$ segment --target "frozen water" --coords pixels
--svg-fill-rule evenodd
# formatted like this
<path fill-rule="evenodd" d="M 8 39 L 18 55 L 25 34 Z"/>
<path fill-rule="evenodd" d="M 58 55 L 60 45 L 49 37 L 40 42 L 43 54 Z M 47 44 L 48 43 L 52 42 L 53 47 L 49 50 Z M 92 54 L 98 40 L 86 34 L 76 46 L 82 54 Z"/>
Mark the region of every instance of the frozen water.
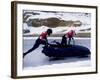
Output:
<path fill-rule="evenodd" d="M 50 62 L 49 57 L 45 56 L 41 51 L 42 51 L 42 47 L 44 46 L 40 45 L 38 48 L 27 55 L 25 57 L 23 61 L 23 67 L 26 69 L 40 69 L 53 68 L 57 68 L 72 67 L 80 67 L 81 66 L 82 67 L 87 66 L 91 66 L 91 62 L 90 57 L 84 58 L 67 58 L 60 60 L 51 61 Z M 23 51 L 25 52 L 31 48 L 34 44 L 36 39 L 23 39 Z M 75 44 L 81 45 L 86 47 L 90 49 L 91 47 L 90 42 L 91 44 L 90 38 L 87 38 L 83 39 L 75 39 Z M 53 39 L 49 39 L 49 42 L 53 41 Z M 60 40 L 61 39 L 57 39 L 55 40 L 59 42 Z"/>

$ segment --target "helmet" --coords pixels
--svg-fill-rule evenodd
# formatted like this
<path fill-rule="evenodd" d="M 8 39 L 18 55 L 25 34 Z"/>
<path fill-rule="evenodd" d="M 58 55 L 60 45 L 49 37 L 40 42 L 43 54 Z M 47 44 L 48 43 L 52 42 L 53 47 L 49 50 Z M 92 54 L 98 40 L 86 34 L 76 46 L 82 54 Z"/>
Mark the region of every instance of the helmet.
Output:
<path fill-rule="evenodd" d="M 52 34 L 52 29 L 47 29 L 47 31 L 48 35 Z"/>

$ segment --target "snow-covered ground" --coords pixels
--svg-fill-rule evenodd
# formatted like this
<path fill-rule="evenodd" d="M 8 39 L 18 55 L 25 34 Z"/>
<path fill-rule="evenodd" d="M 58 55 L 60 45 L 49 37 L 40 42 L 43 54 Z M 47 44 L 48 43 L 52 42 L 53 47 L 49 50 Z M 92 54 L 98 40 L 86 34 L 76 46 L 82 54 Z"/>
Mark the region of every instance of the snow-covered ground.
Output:
<path fill-rule="evenodd" d="M 42 49 L 42 45 L 40 46 L 38 47 L 40 48 L 38 48 L 32 52 L 30 53 L 26 56 L 25 57 L 23 61 L 23 65 L 24 69 L 43 69 L 54 68 L 52 69 L 57 68 L 62 68 L 73 67 L 71 68 L 78 67 L 84 67 L 85 65 L 85 67 L 89 66 L 87 67 L 91 66 L 91 61 L 90 57 L 84 58 L 67 58 L 60 60 L 58 60 L 50 61 L 48 57 L 46 56 L 41 52 L 43 48 Z M 30 38 L 24 38 L 23 41 L 23 51 L 25 52 L 31 48 L 33 46 L 36 39 Z M 90 49 L 91 51 L 91 47 L 90 42 L 91 44 L 90 38 L 75 38 L 75 42 L 76 44 L 84 46 Z M 55 40 L 60 41 L 60 39 L 58 38 Z M 53 39 L 49 39 L 50 43 Z"/>
<path fill-rule="evenodd" d="M 26 22 L 27 21 L 30 19 L 39 18 L 43 19 L 47 18 L 54 17 L 58 18 L 62 20 L 71 20 L 76 21 L 74 20 L 79 20 L 83 23 L 86 24 L 90 24 L 91 22 L 91 14 L 89 13 L 73 12 L 68 12 L 54 11 L 49 12 L 51 11 L 46 11 L 32 10 L 24 10 L 24 13 L 28 12 L 29 13 L 25 15 L 26 18 L 27 15 L 31 15 L 27 18 Z M 31 13 L 34 13 L 38 15 L 34 15 Z"/>
<path fill-rule="evenodd" d="M 28 13 L 23 17 L 27 17 L 28 14 L 29 16 L 26 20 L 26 22 L 27 22 L 31 19 L 36 19 L 36 18 L 40 19 L 44 19 L 53 17 L 57 18 L 61 20 L 66 20 L 66 21 L 70 20 L 73 21 L 77 21 L 77 20 L 82 22 L 82 25 L 78 27 L 79 26 L 76 27 L 74 27 L 72 28 L 79 32 L 81 31 L 79 30 L 87 29 L 91 28 L 91 14 L 89 13 L 73 12 L 59 12 L 61 11 L 56 12 L 50 11 L 52 12 L 48 11 L 44 11 L 32 10 L 24 10 L 23 14 L 24 13 Z M 33 26 L 28 26 L 27 23 L 25 23 L 23 23 L 23 29 L 26 30 L 30 30 L 30 32 L 26 34 L 23 35 L 37 34 L 39 34 L 44 31 L 45 31 L 50 27 L 44 26 L 37 27 Z M 65 26 L 61 26 L 53 28 L 52 29 L 54 34 L 58 33 L 63 34 L 61 33 L 66 33 L 66 31 L 71 27 Z M 90 32 L 90 30 L 86 30 L 83 32 Z M 34 13 L 38 15 L 36 15 L 32 14 Z"/>
<path fill-rule="evenodd" d="M 53 34 L 59 34 L 57 33 L 61 34 L 66 33 L 68 30 L 69 32 L 69 28 L 71 30 L 75 30 L 76 34 L 77 33 L 83 32 L 79 30 L 88 29 L 90 28 L 90 25 L 86 25 L 88 26 L 75 27 L 62 27 L 50 28 L 53 30 Z M 48 29 L 49 27 L 44 26 L 38 27 L 31 27 L 33 26 L 29 27 L 28 27 L 26 23 L 23 24 L 25 30 L 26 29 L 30 30 L 30 32 L 23 35 L 25 35 L 38 34 L 40 34 Z M 89 32 L 90 32 L 90 30 L 88 31 L 84 31 L 84 33 Z"/>

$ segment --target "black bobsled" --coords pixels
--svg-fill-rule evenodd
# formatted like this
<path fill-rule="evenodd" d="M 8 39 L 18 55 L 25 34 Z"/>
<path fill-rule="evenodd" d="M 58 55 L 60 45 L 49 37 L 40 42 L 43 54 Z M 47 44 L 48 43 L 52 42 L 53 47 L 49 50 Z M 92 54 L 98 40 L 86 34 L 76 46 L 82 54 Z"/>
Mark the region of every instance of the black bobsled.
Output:
<path fill-rule="evenodd" d="M 46 56 L 50 57 L 54 57 L 58 58 L 63 57 L 81 57 L 88 56 L 90 54 L 90 50 L 88 48 L 78 45 L 71 45 L 65 46 L 67 47 L 61 46 L 60 47 L 53 45 L 55 46 L 50 46 L 46 47 L 48 46 L 43 47 L 42 54 L 43 52 Z"/>

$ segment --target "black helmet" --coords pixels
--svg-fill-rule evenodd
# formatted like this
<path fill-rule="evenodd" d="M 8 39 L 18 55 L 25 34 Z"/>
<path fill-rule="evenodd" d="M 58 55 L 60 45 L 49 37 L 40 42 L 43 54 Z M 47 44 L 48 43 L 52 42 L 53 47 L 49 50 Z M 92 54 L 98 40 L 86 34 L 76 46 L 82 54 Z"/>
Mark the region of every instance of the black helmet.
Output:
<path fill-rule="evenodd" d="M 48 35 L 52 34 L 52 29 L 47 29 L 47 31 Z"/>

